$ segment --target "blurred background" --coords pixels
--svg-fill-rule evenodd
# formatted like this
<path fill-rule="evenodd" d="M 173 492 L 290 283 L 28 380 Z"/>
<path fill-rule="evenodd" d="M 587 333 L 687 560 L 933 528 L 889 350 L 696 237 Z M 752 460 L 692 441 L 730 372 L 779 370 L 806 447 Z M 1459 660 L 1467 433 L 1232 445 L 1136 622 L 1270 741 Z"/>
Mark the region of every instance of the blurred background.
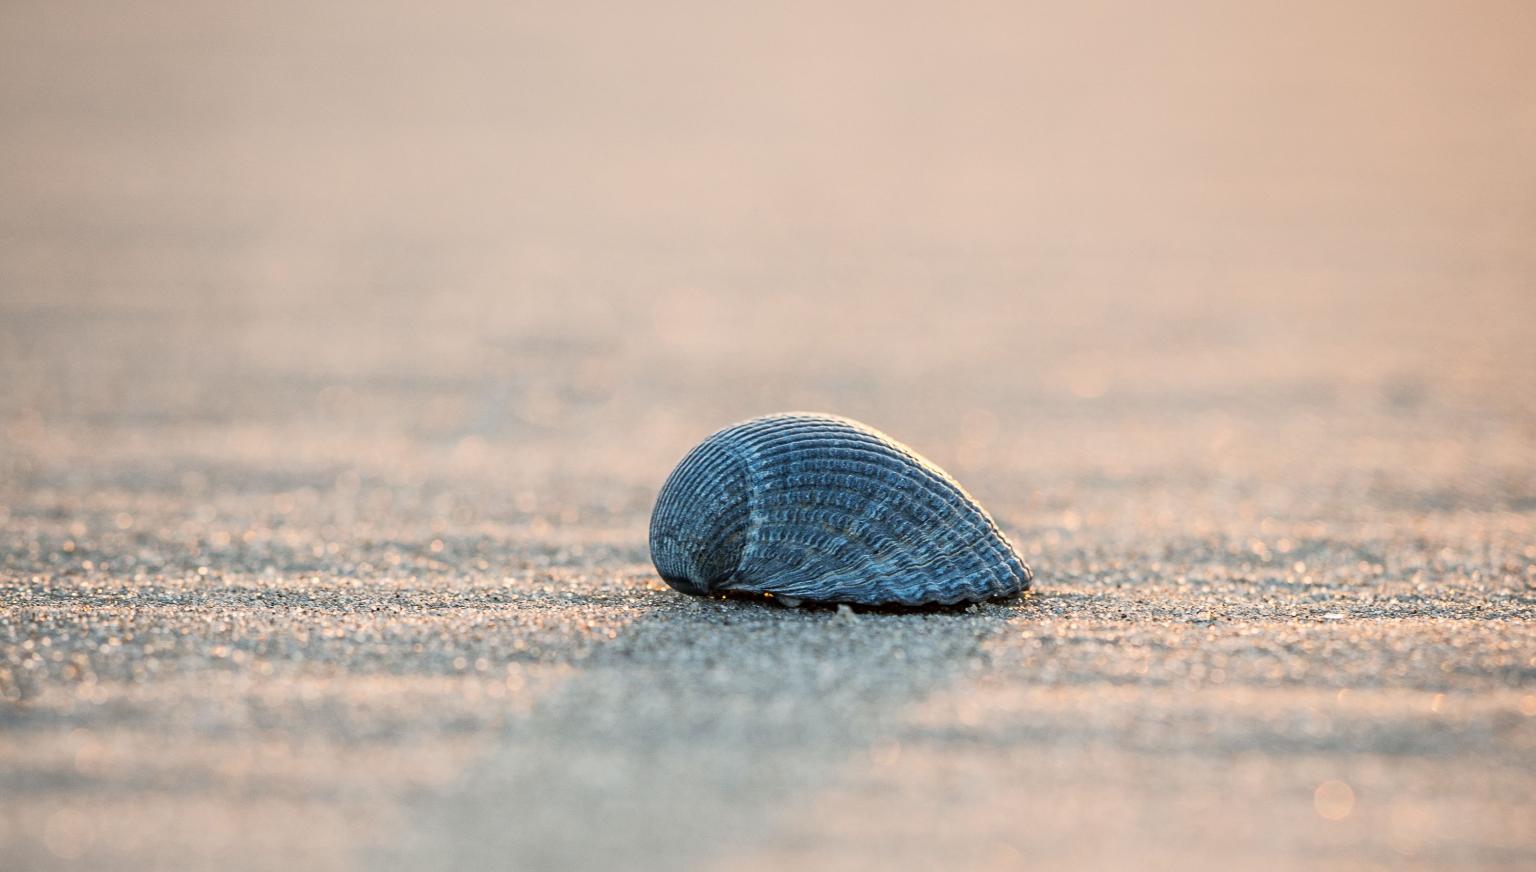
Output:
<path fill-rule="evenodd" d="M 1536 487 L 1536 6 L 1528 2 L 812 3 L 68 3 L 9 0 L 0 6 L 0 509 L 9 615 L 0 633 L 0 766 L 6 771 L 0 844 L 27 865 L 263 861 L 245 826 L 346 818 L 283 855 L 323 866 L 352 855 L 347 826 L 384 826 L 401 796 L 445 792 L 505 732 L 506 705 L 439 683 L 486 658 L 454 627 L 383 653 L 324 647 L 325 605 L 291 657 L 262 646 L 291 630 L 251 596 L 354 590 L 370 607 L 415 590 L 589 592 L 605 585 L 670 603 L 649 574 L 644 527 L 659 482 L 693 442 L 736 419 L 792 408 L 840 413 L 884 429 L 947 468 L 988 506 L 1036 567 L 1041 590 L 1156 598 L 1245 574 L 1367 599 L 1425 579 L 1508 594 L 1494 609 L 1530 609 Z M 1416 625 L 1446 656 L 1403 670 L 1340 666 L 1304 638 L 1293 671 L 1254 668 L 1251 685 L 1336 690 L 1353 679 L 1432 694 L 1454 679 L 1536 712 L 1528 614 L 1487 630 L 1503 653 Z M 1479 781 L 1398 830 L 1447 828 L 1445 862 L 1517 863 L 1531 844 L 1529 758 L 1500 792 Z M 1134 858 L 1156 830 L 1151 778 L 1118 843 Z M 135 612 L 112 598 L 145 586 L 212 619 Z M 346 762 L 304 778 L 261 755 L 266 742 Z M 584 856 L 554 824 L 523 834 L 549 866 Z M 182 642 L 148 655 L 108 642 L 164 619 Z M 750 782 L 690 785 L 740 810 L 763 810 Z M 1110 860 L 1041 833 L 1034 858 Z M 1290 834 L 1277 845 L 1367 845 L 1383 827 L 1347 837 Z M 1187 789 L 1217 808 L 1230 791 L 1214 769 Z M 1091 657 L 1072 679 L 1085 688 L 1121 686 Z M 895 689 L 880 710 L 896 717 L 933 683 Z M 627 756 L 615 763 L 618 795 L 647 781 Z M 412 700 L 381 738 L 376 699 Z M 44 657 L 41 625 L 68 619 L 74 628 Z M 1468 745 L 1444 764 L 1464 773 L 1493 746 Z M 287 711 L 301 684 L 335 704 Z M 1302 820 L 1315 823 L 1311 775 L 1298 776 Z M 556 647 L 527 666 L 581 671 Z M 1071 734 L 1072 708 L 1028 736 Z M 862 744 L 823 736 L 823 763 Z M 140 758 L 130 778 L 90 754 Z M 1421 637 L 1387 635 L 1372 644 L 1411 651 Z M 1262 598 L 1240 585 L 1222 594 L 1231 605 Z M 1012 857 L 986 840 L 978 866 Z"/>
<path fill-rule="evenodd" d="M 1207 465 L 1200 432 L 1232 431 L 1232 450 L 1294 452 L 1284 434 L 1344 405 L 1459 406 L 1458 438 L 1478 436 L 1480 412 L 1530 403 L 1536 172 L 1535 12 L 1525 3 L 1175 3 L 1152 10 L 1129 4 L 771 4 L 745 11 L 684 2 L 615 9 L 605 4 L 153 4 L 147 8 L 11 2 L 3 10 L 3 247 L 5 411 L 24 445 L 41 438 L 59 460 L 97 463 L 146 439 L 165 460 L 208 451 L 236 431 L 273 464 L 399 463 L 458 448 L 555 439 L 571 472 L 606 477 L 614 464 L 644 463 L 634 499 L 699 432 L 769 409 L 829 409 L 869 420 L 922 447 L 961 434 L 965 414 L 986 422 L 973 431 L 1087 466 L 1161 464 L 1098 416 L 1179 427 L 1176 449 Z M 1087 415 L 1097 419 L 1067 445 L 1055 435 Z"/>

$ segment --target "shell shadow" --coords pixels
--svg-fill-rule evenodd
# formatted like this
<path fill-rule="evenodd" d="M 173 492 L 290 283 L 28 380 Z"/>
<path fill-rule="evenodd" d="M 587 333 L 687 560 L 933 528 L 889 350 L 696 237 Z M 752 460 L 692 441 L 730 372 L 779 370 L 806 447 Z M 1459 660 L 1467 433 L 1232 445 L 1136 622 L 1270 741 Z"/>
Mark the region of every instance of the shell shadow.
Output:
<path fill-rule="evenodd" d="M 973 603 L 912 605 L 892 604 L 854 604 L 814 601 L 803 601 L 796 605 L 789 605 L 773 595 L 748 592 L 732 592 L 708 597 L 712 599 L 792 612 L 835 613 L 847 607 L 853 614 L 934 615 L 976 613 L 991 607 L 1014 607 L 1018 609 L 1029 608 L 1038 601 L 1038 594 L 1032 589 L 1020 593 L 992 598 Z"/>
<path fill-rule="evenodd" d="M 857 608 L 851 616 L 831 605 L 787 609 L 762 598 L 701 599 L 651 589 L 639 615 L 613 638 L 600 642 L 528 715 L 509 722 L 498 744 L 454 786 L 422 797 L 410 814 L 415 826 L 402 848 L 366 858 L 368 868 L 402 869 L 523 868 L 694 868 L 716 856 L 770 841 L 780 823 L 841 777 L 854 777 L 876 743 L 904 736 L 912 709 L 932 694 L 989 668 L 986 644 L 1033 611 L 1034 595 L 959 608 Z"/>

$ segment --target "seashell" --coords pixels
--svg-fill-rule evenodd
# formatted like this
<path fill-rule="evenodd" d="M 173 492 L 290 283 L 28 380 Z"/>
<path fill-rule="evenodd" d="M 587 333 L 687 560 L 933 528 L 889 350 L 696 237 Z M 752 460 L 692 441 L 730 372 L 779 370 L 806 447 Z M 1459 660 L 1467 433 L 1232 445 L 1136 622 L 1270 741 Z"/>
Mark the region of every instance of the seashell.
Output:
<path fill-rule="evenodd" d="M 846 418 L 790 412 L 753 419 L 718 431 L 692 450 L 671 473 L 658 495 L 650 523 L 650 552 L 658 574 L 675 589 L 695 596 L 734 592 L 769 594 L 791 606 L 801 601 L 910 606 L 973 602 L 1017 595 L 1028 588 L 1033 574 L 988 514 L 955 480 L 915 452 L 875 429 Z"/>

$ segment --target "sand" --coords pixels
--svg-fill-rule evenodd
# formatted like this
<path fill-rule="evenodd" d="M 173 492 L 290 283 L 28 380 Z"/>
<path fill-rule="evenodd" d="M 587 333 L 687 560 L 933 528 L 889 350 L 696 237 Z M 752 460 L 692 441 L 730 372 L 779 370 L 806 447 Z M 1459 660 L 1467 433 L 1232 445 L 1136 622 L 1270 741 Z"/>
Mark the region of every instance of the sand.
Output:
<path fill-rule="evenodd" d="M 1490 1 L 1473 11 L 1423 4 L 1190 5 L 1178 16 L 1109 5 L 1074 10 L 766 7 L 744 16 L 689 2 L 647 10 L 253 4 L 94 8 L 10 2 L 0 14 L 0 861 L 6 869 L 333 869 L 1530 868 L 1536 857 L 1536 162 L 1531 10 Z M 1036 590 L 1022 601 L 930 613 L 839 612 L 684 598 L 655 578 L 644 543 L 651 498 L 681 454 L 718 426 L 789 408 L 837 412 L 880 427 L 945 467 L 988 507 L 1037 571 Z"/>

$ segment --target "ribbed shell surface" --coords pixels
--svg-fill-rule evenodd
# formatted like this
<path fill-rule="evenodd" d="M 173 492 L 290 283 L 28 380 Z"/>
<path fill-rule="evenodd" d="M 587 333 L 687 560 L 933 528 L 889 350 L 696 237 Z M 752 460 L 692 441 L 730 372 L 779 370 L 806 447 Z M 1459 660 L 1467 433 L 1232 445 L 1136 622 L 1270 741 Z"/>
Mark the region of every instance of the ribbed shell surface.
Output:
<path fill-rule="evenodd" d="M 852 420 L 824 415 L 793 413 L 753 419 L 716 432 L 688 454 L 663 484 L 651 518 L 650 545 L 653 562 L 663 579 L 684 593 L 756 592 L 820 602 L 910 606 L 970 602 L 1017 595 L 1029 587 L 1031 572 L 985 510 L 947 474 L 889 436 Z"/>

